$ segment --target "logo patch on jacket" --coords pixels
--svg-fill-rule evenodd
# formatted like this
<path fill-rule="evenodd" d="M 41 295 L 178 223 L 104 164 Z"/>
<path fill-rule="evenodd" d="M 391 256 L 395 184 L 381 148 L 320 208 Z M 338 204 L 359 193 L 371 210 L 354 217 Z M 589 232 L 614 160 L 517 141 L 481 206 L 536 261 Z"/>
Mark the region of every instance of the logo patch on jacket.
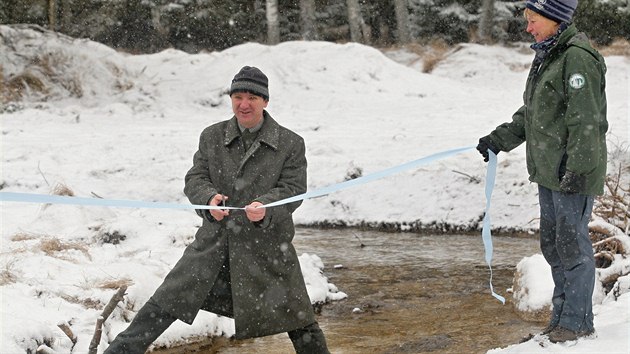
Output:
<path fill-rule="evenodd" d="M 569 85 L 574 89 L 580 89 L 585 86 L 585 81 L 586 81 L 583 75 L 579 74 L 575 73 L 577 74 L 572 74 L 569 79 Z"/>

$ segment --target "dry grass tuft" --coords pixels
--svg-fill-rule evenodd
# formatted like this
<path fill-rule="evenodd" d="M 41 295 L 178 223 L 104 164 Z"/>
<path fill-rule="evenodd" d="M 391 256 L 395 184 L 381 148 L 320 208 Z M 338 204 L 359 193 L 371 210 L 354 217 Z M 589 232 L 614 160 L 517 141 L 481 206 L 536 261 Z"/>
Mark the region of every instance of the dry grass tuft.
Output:
<path fill-rule="evenodd" d="M 92 309 L 99 310 L 103 308 L 104 304 L 98 300 L 96 300 L 89 298 L 85 299 L 81 299 L 75 296 L 65 295 L 67 294 L 61 294 L 60 297 L 66 301 L 70 303 L 79 304 L 88 309 Z"/>
<path fill-rule="evenodd" d="M 37 72 L 28 70 L 23 72 L 8 79 L 5 85 L 5 89 L 3 91 L 3 101 L 9 102 L 12 101 L 18 101 L 30 93 L 37 93 L 46 96 L 49 92 L 45 84 L 39 76 Z"/>
<path fill-rule="evenodd" d="M 86 246 L 78 243 L 69 243 L 63 242 L 57 238 L 53 237 L 51 238 L 47 238 L 41 241 L 39 247 L 46 255 L 57 258 L 70 260 L 60 256 L 59 253 L 68 250 L 77 250 L 83 253 L 87 258 L 91 260 L 91 257 Z"/>
<path fill-rule="evenodd" d="M 13 273 L 13 269 L 15 262 L 16 261 L 9 261 L 5 266 L 0 272 L 0 286 L 3 286 L 8 284 L 15 283 L 17 280 L 17 276 Z"/>
<path fill-rule="evenodd" d="M 630 41 L 626 39 L 620 38 L 614 40 L 610 45 L 598 49 L 601 54 L 605 56 L 623 56 L 630 57 Z"/>
<path fill-rule="evenodd" d="M 52 193 L 53 195 L 64 196 L 75 196 L 75 194 L 69 187 L 62 183 L 57 183 L 57 185 L 53 188 Z"/>
<path fill-rule="evenodd" d="M 95 281 L 86 279 L 85 283 L 80 287 L 84 289 L 89 290 L 96 288 L 103 289 L 118 289 L 124 286 L 128 286 L 133 284 L 132 280 L 127 278 L 120 279 L 115 279 L 102 281 L 99 283 Z M 94 309 L 101 310 L 106 305 L 99 300 L 97 300 L 90 298 L 81 298 L 77 296 L 65 294 L 59 294 L 60 297 L 66 301 L 72 303 L 79 304 L 86 308 L 90 309 Z"/>
<path fill-rule="evenodd" d="M 439 39 L 437 40 L 433 40 L 425 45 L 415 44 L 411 44 L 407 46 L 408 50 L 418 55 L 423 61 L 422 73 L 431 73 L 439 63 L 445 59 L 450 53 L 459 50 L 459 46 L 454 47 L 449 46 L 445 41 Z"/>
<path fill-rule="evenodd" d="M 2 286 L 14 283 L 17 281 L 17 276 L 10 271 L 6 269 L 5 269 L 1 271 L 0 272 L 0 286 Z"/>
<path fill-rule="evenodd" d="M 14 242 L 27 241 L 36 239 L 40 238 L 40 236 L 35 234 L 23 232 L 18 232 L 11 237 L 10 240 Z"/>
<path fill-rule="evenodd" d="M 132 280 L 128 278 L 125 278 L 121 279 L 107 280 L 102 282 L 96 286 L 97 288 L 106 289 L 118 289 L 124 286 L 128 287 L 134 284 Z"/>

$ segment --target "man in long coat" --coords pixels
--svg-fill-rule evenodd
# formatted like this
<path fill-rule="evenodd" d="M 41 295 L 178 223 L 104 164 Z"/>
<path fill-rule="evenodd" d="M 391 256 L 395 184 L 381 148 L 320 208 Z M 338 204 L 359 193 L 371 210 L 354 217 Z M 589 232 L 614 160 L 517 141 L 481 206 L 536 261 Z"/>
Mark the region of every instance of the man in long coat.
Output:
<path fill-rule="evenodd" d="M 306 175 L 307 165 L 304 142 L 300 136 L 279 124 L 265 111 L 269 98 L 267 77 L 257 68 L 246 66 L 233 78 L 230 93 L 234 117 L 206 128 L 201 134 L 199 148 L 193 159 L 193 166 L 186 175 L 184 192 L 193 204 L 202 205 L 246 207 L 244 211 L 223 209 L 197 210 L 204 222 L 180 259 L 148 302 L 141 308 L 128 328 L 117 336 L 104 353 L 144 353 L 150 344 L 177 319 L 191 324 L 200 309 L 235 319 L 236 338 L 248 338 L 288 332 L 297 353 L 328 353 L 325 338 L 316 321 L 292 241 L 295 232 L 292 214 L 301 202 L 295 202 L 271 208 L 260 207 L 266 204 L 304 193 L 306 189 Z"/>

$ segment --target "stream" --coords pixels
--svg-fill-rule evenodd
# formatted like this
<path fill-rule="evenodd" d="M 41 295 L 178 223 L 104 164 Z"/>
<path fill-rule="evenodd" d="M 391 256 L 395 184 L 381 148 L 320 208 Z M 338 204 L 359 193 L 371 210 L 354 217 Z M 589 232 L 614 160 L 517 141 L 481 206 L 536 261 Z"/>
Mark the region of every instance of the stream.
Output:
<path fill-rule="evenodd" d="M 325 304 L 316 318 L 325 334 L 331 353 L 482 353 L 492 349 L 516 343 L 527 334 L 541 330 L 544 324 L 522 321 L 511 306 L 511 294 L 506 291 L 511 287 L 515 266 L 524 257 L 539 253 L 537 237 L 493 237 L 494 255 L 492 262 L 494 290 L 507 299 L 505 306 L 492 296 L 489 289 L 489 269 L 485 262 L 483 242 L 480 235 L 423 235 L 411 233 L 390 233 L 349 229 L 328 230 L 298 228 L 294 242 L 298 255 L 306 253 L 319 255 L 325 266 L 324 275 L 342 291 L 348 295 L 346 299 Z M 247 340 L 221 339 L 153 352 L 160 353 L 246 354 L 263 353 L 276 354 L 295 353 L 287 334 L 283 334 Z"/>

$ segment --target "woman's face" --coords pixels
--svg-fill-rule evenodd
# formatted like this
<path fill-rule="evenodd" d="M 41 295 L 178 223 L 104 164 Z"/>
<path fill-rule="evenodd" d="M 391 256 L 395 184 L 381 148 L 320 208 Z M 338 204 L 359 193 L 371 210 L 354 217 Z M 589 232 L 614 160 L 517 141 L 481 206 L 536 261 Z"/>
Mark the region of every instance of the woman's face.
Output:
<path fill-rule="evenodd" d="M 527 22 L 527 26 L 526 31 L 532 35 L 537 43 L 542 41 L 546 39 L 555 34 L 558 30 L 559 24 L 556 22 L 528 9 L 525 13 L 525 15 Z"/>

